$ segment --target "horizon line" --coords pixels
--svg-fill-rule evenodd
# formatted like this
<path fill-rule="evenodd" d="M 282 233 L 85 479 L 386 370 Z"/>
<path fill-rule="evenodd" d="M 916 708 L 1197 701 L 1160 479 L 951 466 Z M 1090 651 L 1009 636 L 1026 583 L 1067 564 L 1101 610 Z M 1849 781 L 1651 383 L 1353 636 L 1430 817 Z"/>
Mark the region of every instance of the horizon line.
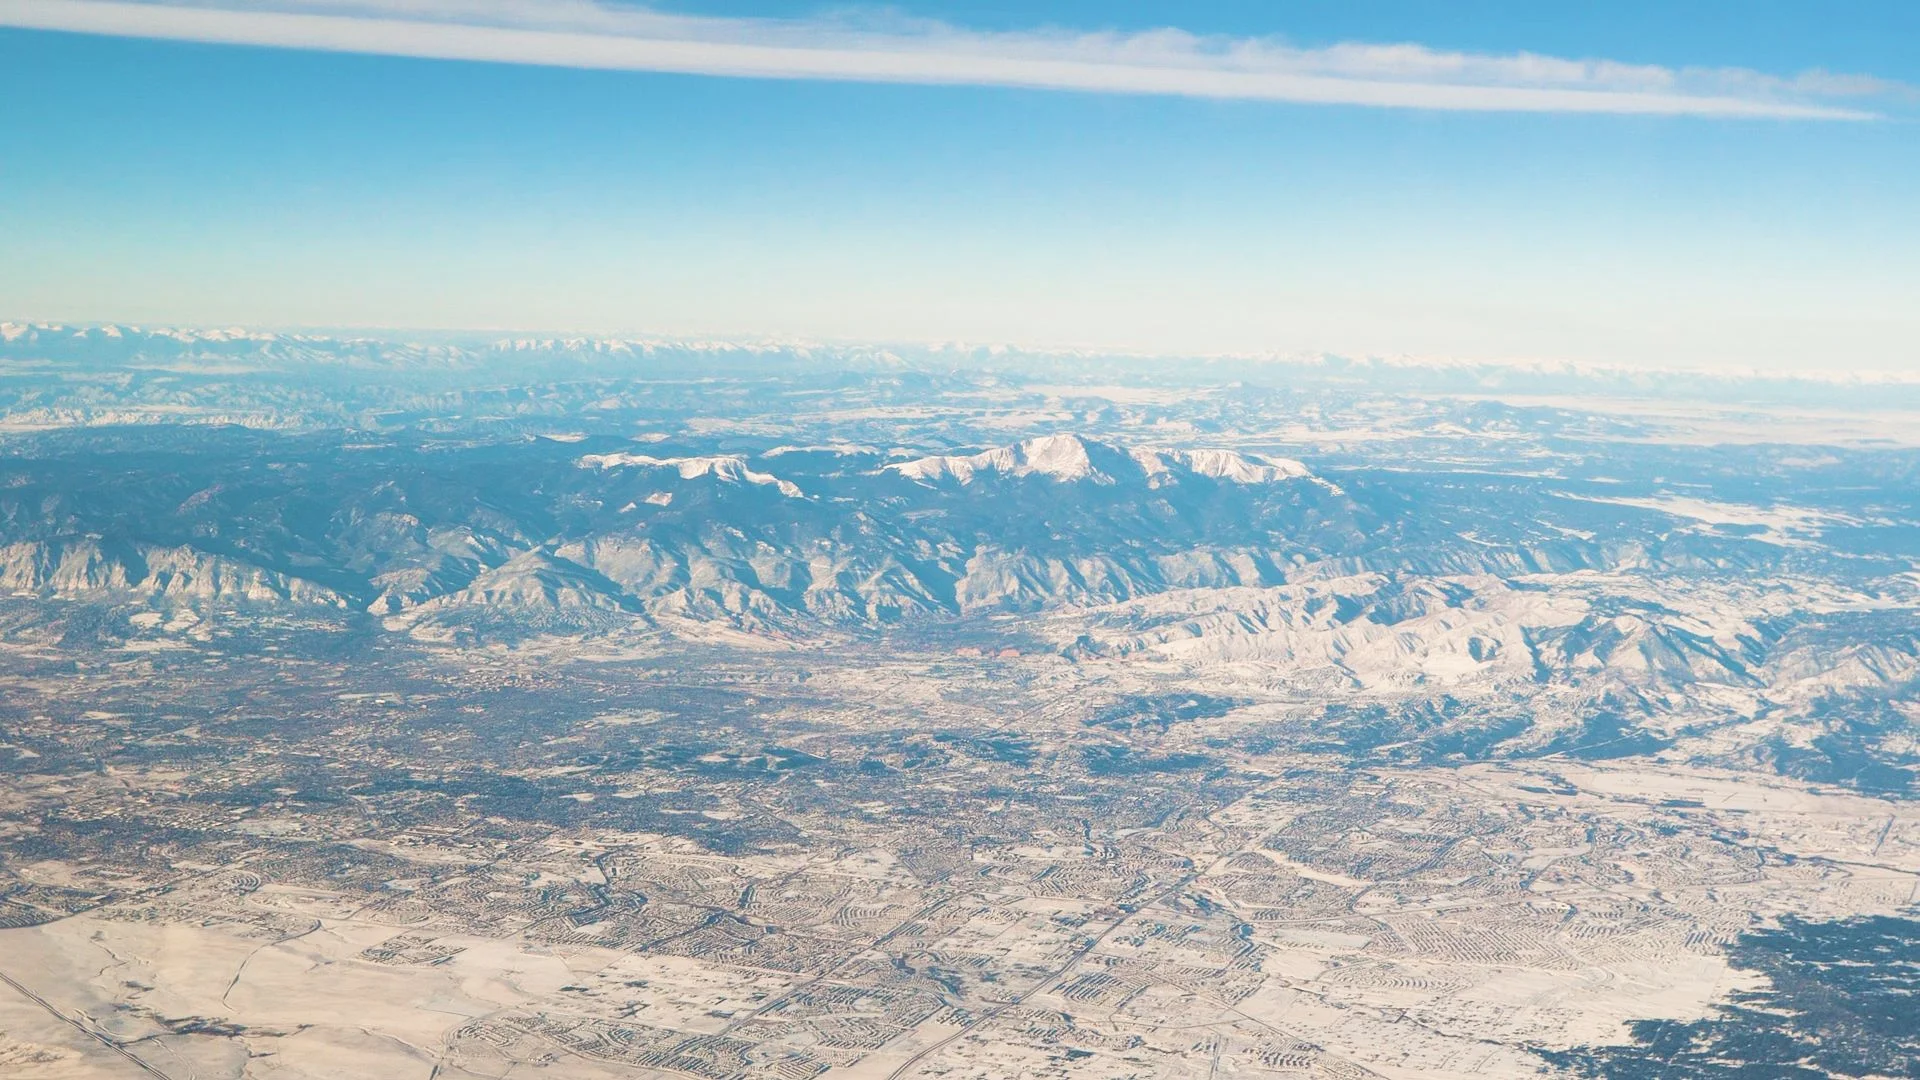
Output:
<path fill-rule="evenodd" d="M 671 348 L 722 347 L 737 349 L 914 352 L 937 355 L 990 354 L 1045 360 L 1172 361 L 1267 364 L 1301 367 L 1412 369 L 1434 371 L 1490 371 L 1589 378 L 1660 376 L 1845 385 L 1920 385 L 1920 370 L 1883 367 L 1837 371 L 1808 368 L 1777 368 L 1590 361 L 1547 357 L 1476 357 L 1446 354 L 1392 353 L 1344 353 L 1331 350 L 1177 350 L 953 340 L 841 339 L 745 332 L 694 334 L 535 329 L 212 323 L 170 321 L 25 319 L 0 317 L 0 330 L 86 331 L 112 329 L 151 335 L 246 335 L 238 340 L 280 338 L 341 344 L 369 343 L 399 346 L 447 346 L 477 350 L 524 343 L 565 346 L 573 343 Z M 0 334 L 0 349 L 15 344 L 19 334 Z M 453 339 L 436 342 L 408 339 L 407 335 Z"/>

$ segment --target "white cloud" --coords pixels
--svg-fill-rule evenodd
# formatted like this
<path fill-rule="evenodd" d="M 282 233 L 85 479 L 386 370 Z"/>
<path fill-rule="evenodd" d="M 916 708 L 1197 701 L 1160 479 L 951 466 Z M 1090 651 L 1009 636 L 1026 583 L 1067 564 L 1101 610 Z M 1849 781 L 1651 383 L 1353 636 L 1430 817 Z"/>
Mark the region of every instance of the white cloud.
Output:
<path fill-rule="evenodd" d="M 1053 32 L 979 33 L 926 21 L 835 18 L 776 20 L 683 16 L 574 0 L 296 0 L 247 4 L 169 0 L 0 0 L 0 25 L 112 35 L 486 62 L 745 77 L 985 86 L 1444 110 L 1597 113 L 1800 119 L 1870 119 L 1872 109 L 1832 100 L 1912 95 L 1911 88 L 1862 77 L 1813 72 L 1787 78 L 1738 69 L 1696 70 L 1520 54 L 1496 56 L 1434 51 L 1418 45 L 1344 44 L 1308 50 L 1273 40 L 1194 36 L 1174 29 L 1131 34 Z"/>

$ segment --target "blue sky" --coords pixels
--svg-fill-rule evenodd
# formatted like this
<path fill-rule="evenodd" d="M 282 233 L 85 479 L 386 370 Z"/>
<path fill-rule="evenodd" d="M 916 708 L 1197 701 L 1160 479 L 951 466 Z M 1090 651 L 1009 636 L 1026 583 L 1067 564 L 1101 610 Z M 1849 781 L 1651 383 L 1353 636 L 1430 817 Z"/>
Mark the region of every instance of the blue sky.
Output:
<path fill-rule="evenodd" d="M 1920 372 L 1920 4 L 1746 3 L 1055 3 L 966 0 L 865 9 L 801 3 L 683 2 L 651 22 L 629 10 L 536 0 L 303 0 L 271 9 L 312 22 L 247 22 L 268 5 L 120 7 L 52 0 L 0 0 L 0 203 L 0 318 L 340 327 L 467 328 L 898 341 L 958 340 L 1176 353 L 1302 351 L 1637 364 Z M 316 33 L 343 52 L 152 37 L 271 40 Z M 457 60 L 474 25 L 499 63 Z M 139 32 L 136 37 L 16 28 L 24 23 Z"/>

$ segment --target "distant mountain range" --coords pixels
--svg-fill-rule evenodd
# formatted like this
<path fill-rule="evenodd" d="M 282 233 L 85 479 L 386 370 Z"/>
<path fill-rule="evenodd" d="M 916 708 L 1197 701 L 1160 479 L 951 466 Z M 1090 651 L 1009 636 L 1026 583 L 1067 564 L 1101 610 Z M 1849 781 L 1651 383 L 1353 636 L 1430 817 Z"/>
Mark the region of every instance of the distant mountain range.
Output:
<path fill-rule="evenodd" d="M 1674 427 L 1657 408 L 1600 413 L 1551 404 L 1365 385 L 1102 383 L 1084 366 L 1067 383 L 869 355 L 852 366 L 837 352 L 770 374 L 794 352 L 717 352 L 712 372 L 576 365 L 616 350 L 606 343 L 528 343 L 537 376 L 507 377 L 495 351 L 240 334 L 25 330 L 13 323 L 0 368 L 0 634 L 19 642 L 147 650 L 243 641 L 253 627 L 304 626 L 339 638 L 461 650 L 578 640 L 617 649 L 714 640 L 793 651 L 837 642 L 946 653 L 1011 650 L 1053 662 L 1178 673 L 1222 694 L 1244 686 L 1293 695 L 1344 743 L 1394 753 L 1680 752 L 1845 781 L 1900 786 L 1920 759 L 1912 733 L 1920 668 L 1920 452 L 1895 441 L 1850 445 L 1766 440 L 1821 427 L 1786 429 L 1758 403 L 1715 414 L 1716 429 Z M 337 365 L 362 362 L 404 369 L 346 379 Z M 193 364 L 153 368 L 163 353 Z"/>
<path fill-rule="evenodd" d="M 844 345 L 795 340 L 707 340 L 686 338 L 432 332 L 302 331 L 0 321 L 0 362 L 56 363 L 92 370 L 140 370 L 235 376 L 264 372 L 326 381 L 356 371 L 455 381 L 622 375 L 762 375 L 987 372 L 1020 378 L 1110 376 L 1169 385 L 1214 386 L 1243 379 L 1320 386 L 1391 386 L 1395 391 L 1518 394 L 1613 393 L 1708 401 L 1726 397 L 1799 404 L 1848 400 L 1862 387 L 1872 387 L 1878 407 L 1920 407 L 1920 373 L 1865 369 L 1830 364 L 1804 370 L 1728 370 L 1610 366 L 1541 361 L 1486 362 L 1434 357 L 1345 357 L 1328 354 L 1221 355 L 1171 358 L 957 343 L 933 345 Z"/>
<path fill-rule="evenodd" d="M 1124 599 L 1176 588 L 1280 583 L 1285 559 L 1362 541 L 1366 510 L 1297 462 L 1216 450 L 1150 450 L 1060 434 L 962 456 L 907 458 L 850 450 L 702 455 L 592 449 L 592 445 L 539 440 L 516 447 L 449 451 L 420 446 L 347 449 L 336 443 L 289 439 L 268 462 L 170 454 L 163 465 L 119 462 L 143 480 L 130 492 L 108 453 L 78 478 L 64 469 L 19 473 L 0 497 L 0 510 L 15 526 L 0 577 L 14 592 L 47 596 L 304 602 L 355 606 L 420 628 L 474 607 L 547 612 L 570 608 L 731 622 L 750 627 L 792 630 L 814 622 L 840 627 Z"/>

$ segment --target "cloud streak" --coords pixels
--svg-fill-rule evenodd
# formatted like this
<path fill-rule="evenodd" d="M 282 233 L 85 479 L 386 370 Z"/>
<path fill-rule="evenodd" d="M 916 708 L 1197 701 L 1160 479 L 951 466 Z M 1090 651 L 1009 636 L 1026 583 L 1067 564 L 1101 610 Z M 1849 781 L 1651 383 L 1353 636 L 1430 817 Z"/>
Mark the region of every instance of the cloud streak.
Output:
<path fill-rule="evenodd" d="M 1862 77 L 1813 72 L 1788 79 L 1739 69 L 1689 70 L 1521 54 L 1495 56 L 1433 51 L 1417 45 L 1345 45 L 1303 50 L 1274 40 L 1201 37 L 1170 29 L 1137 34 L 1081 34 L 1057 31 L 979 33 L 925 21 L 779 20 L 682 16 L 576 0 L 297 0 L 239 5 L 195 0 L 0 0 L 0 26 L 104 35 L 463 61 L 754 78 L 1005 87 L 1066 91 L 1454 111 L 1618 114 L 1800 120 L 1865 120 L 1877 116 L 1863 101 L 1911 94 L 1911 88 Z"/>

